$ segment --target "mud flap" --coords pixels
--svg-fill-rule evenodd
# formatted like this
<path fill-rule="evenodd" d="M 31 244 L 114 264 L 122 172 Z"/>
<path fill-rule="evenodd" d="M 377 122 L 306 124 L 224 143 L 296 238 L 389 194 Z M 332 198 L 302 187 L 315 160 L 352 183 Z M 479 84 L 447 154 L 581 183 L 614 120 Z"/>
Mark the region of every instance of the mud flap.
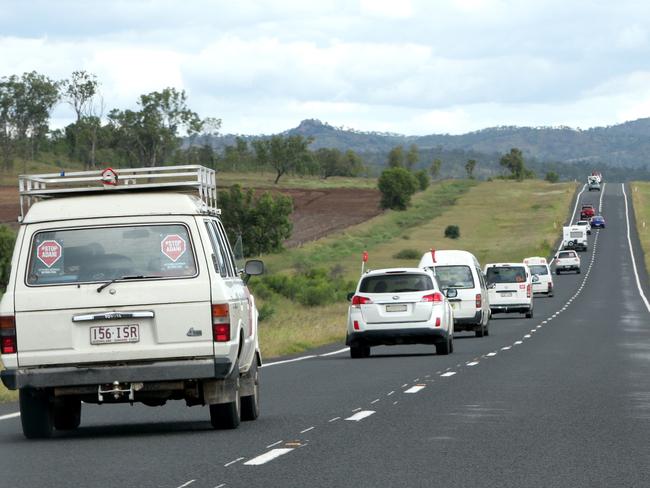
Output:
<path fill-rule="evenodd" d="M 234 402 L 238 399 L 240 386 L 239 369 L 236 364 L 228 378 L 204 380 L 201 382 L 204 404 L 210 405 Z"/>

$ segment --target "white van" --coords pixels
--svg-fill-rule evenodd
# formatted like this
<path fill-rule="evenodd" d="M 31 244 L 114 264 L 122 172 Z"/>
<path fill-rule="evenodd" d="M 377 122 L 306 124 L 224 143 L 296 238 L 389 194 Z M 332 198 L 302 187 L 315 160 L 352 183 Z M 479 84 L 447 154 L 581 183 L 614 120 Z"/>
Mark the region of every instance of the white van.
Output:
<path fill-rule="evenodd" d="M 20 176 L 20 211 L 25 211 L 16 240 L 7 290 L 0 302 L 1 355 L 5 368 L 0 374 L 5 387 L 19 391 L 21 421 L 24 435 L 29 438 L 51 437 L 53 430 L 70 430 L 79 427 L 82 403 L 110 404 L 139 402 L 149 406 L 162 406 L 169 400 L 184 400 L 187 405 L 207 405 L 213 428 L 236 428 L 242 420 L 254 420 L 259 414 L 259 368 L 261 364 L 257 330 L 258 311 L 246 285 L 247 276 L 263 272 L 262 261 L 248 261 L 244 270 L 238 268 L 217 210 L 215 172 L 201 166 L 179 166 Z"/>
<path fill-rule="evenodd" d="M 530 257 L 529 258 L 525 258 L 523 262 L 529 267 L 532 277 L 533 293 L 545 294 L 551 298 L 553 295 L 554 284 L 550 268 L 545 257 Z"/>
<path fill-rule="evenodd" d="M 587 251 L 588 247 L 588 243 L 587 230 L 586 226 L 577 225 L 563 226 L 563 234 L 562 249 L 566 250 Z"/>
<path fill-rule="evenodd" d="M 449 299 L 453 309 L 455 331 L 474 331 L 477 338 L 489 334 L 490 303 L 489 303 L 487 286 L 478 261 L 474 255 L 466 251 L 460 250 L 432 250 L 423 255 L 418 267 L 432 269 L 442 290 L 451 289 L 457 290 L 457 296 Z"/>
<path fill-rule="evenodd" d="M 532 277 L 528 266 L 523 263 L 492 263 L 486 265 L 485 270 L 486 281 L 488 285 L 490 305 L 492 313 L 524 313 L 527 318 L 533 318 L 533 304 Z"/>

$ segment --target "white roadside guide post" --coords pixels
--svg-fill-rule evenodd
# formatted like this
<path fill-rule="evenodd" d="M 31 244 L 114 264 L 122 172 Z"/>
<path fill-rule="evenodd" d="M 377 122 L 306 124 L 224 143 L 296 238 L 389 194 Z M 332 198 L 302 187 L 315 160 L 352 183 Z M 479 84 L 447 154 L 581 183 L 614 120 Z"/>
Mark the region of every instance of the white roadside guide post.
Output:
<path fill-rule="evenodd" d="M 362 257 L 361 274 L 362 276 L 364 273 L 365 269 L 365 265 L 368 260 L 368 253 L 367 251 L 363 251 Z"/>

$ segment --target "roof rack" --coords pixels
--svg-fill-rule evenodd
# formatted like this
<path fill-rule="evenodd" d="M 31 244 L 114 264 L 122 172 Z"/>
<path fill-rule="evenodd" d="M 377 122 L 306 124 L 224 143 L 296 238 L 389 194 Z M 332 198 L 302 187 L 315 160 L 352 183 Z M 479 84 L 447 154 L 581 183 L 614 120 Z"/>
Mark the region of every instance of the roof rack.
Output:
<path fill-rule="evenodd" d="M 216 175 L 214 170 L 198 165 L 180 165 L 163 167 L 106 169 L 102 170 L 54 173 L 19 176 L 19 189 L 21 216 L 21 221 L 32 204 L 39 200 L 61 197 L 77 196 L 85 194 L 106 194 L 115 192 L 172 190 L 179 191 L 196 191 L 204 206 L 203 211 L 209 214 L 220 214 L 217 204 Z"/>

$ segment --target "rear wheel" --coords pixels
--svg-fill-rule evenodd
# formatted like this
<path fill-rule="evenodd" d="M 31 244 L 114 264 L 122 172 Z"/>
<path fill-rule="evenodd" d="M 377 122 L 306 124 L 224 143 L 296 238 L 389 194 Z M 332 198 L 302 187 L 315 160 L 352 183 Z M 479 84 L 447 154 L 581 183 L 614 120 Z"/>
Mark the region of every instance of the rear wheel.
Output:
<path fill-rule="evenodd" d="M 525 318 L 529 319 L 532 318 L 533 318 L 533 311 L 532 309 L 530 310 L 529 311 L 525 313 Z"/>
<path fill-rule="evenodd" d="M 19 399 L 22 429 L 24 436 L 31 439 L 51 437 L 54 427 L 52 395 L 46 391 L 25 388 L 19 390 Z"/>
<path fill-rule="evenodd" d="M 260 410 L 259 401 L 259 370 L 257 360 L 254 358 L 250 373 L 253 381 L 253 395 L 241 397 L 241 421 L 250 421 L 255 420 L 258 418 Z"/>
<path fill-rule="evenodd" d="M 79 427 L 81 418 L 81 402 L 79 398 L 75 397 L 63 397 L 55 399 L 53 416 L 54 420 L 54 427 L 58 430 L 72 430 Z"/>
<path fill-rule="evenodd" d="M 447 340 L 441 343 L 435 344 L 436 352 L 437 355 L 448 355 L 451 351 L 452 347 L 451 345 L 451 341 L 448 337 Z"/>
<path fill-rule="evenodd" d="M 234 429 L 239 426 L 241 418 L 241 401 L 238 390 L 235 393 L 235 401 L 222 404 L 214 404 L 209 406 L 210 412 L 210 418 L 213 428 L 218 429 Z"/>
<path fill-rule="evenodd" d="M 350 346 L 350 354 L 351 358 L 357 359 L 362 358 L 366 358 L 370 356 L 370 347 L 368 346 Z"/>
<path fill-rule="evenodd" d="M 556 275 L 560 275 L 561 273 L 559 269 L 556 269 Z"/>
<path fill-rule="evenodd" d="M 481 324 L 478 329 L 475 330 L 475 336 L 478 337 L 483 337 L 485 334 L 486 336 L 486 327 L 482 324 Z"/>
<path fill-rule="evenodd" d="M 577 269 L 576 272 L 576 274 L 581 274 L 581 270 L 579 269 Z"/>

